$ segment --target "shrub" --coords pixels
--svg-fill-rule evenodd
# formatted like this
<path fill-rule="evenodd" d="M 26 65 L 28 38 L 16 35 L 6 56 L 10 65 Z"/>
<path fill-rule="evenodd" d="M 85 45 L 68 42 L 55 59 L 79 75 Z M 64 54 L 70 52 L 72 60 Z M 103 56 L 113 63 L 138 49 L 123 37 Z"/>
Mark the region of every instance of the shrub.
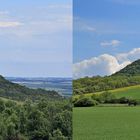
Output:
<path fill-rule="evenodd" d="M 119 99 L 115 98 L 113 99 L 108 100 L 108 102 L 106 103 L 116 104 L 120 103 Z"/>
<path fill-rule="evenodd" d="M 138 106 L 139 104 L 140 106 L 140 100 L 136 100 Z"/>
<path fill-rule="evenodd" d="M 91 98 L 94 100 L 95 100 L 100 103 L 113 103 L 117 102 L 115 95 L 107 91 L 106 91 L 102 93 L 97 95 L 98 94 L 93 94 Z"/>
<path fill-rule="evenodd" d="M 93 100 L 90 98 L 84 97 L 86 98 L 82 98 L 75 102 L 74 105 L 76 107 L 86 107 L 95 106 L 99 103 L 95 100 Z"/>
<path fill-rule="evenodd" d="M 119 103 L 123 104 L 127 104 L 129 101 L 130 100 L 125 97 L 121 97 L 119 100 Z"/>
<path fill-rule="evenodd" d="M 136 106 L 137 105 L 137 101 L 133 99 L 130 99 L 128 103 L 129 106 L 133 106 L 131 105 Z"/>

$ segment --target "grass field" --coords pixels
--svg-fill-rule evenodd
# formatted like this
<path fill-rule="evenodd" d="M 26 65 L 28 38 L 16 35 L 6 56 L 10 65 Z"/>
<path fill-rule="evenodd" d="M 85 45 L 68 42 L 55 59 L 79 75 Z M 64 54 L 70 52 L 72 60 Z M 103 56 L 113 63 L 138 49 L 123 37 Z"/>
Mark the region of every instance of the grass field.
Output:
<path fill-rule="evenodd" d="M 132 86 L 128 87 L 120 88 L 113 90 L 109 90 L 110 92 L 115 94 L 116 96 L 116 97 L 120 98 L 121 97 L 126 97 L 130 98 L 128 97 L 135 99 L 140 99 L 140 85 L 136 85 L 138 86 Z M 86 93 L 88 94 L 83 94 L 88 97 L 89 97 L 93 95 L 92 93 Z M 100 94 L 104 92 L 95 92 L 97 93 L 93 93 L 96 94 Z M 79 97 L 79 95 L 75 95 L 74 98 Z"/>
<path fill-rule="evenodd" d="M 112 90 L 112 93 L 116 93 L 114 94 L 118 97 L 126 97 L 130 98 L 130 97 L 134 99 L 140 99 L 140 85 L 138 86 L 133 86 L 125 88 L 120 89 Z"/>
<path fill-rule="evenodd" d="M 140 138 L 140 108 L 139 106 L 137 107 L 100 107 L 80 108 L 74 108 L 73 111 L 73 140 L 139 140 Z"/>

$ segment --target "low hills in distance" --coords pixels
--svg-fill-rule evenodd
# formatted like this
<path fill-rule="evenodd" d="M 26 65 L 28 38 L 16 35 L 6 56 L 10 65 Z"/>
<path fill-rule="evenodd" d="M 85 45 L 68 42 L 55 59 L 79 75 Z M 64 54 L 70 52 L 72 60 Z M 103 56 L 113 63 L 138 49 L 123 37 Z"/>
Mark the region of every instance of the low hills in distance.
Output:
<path fill-rule="evenodd" d="M 121 70 L 110 76 L 100 77 L 101 76 L 88 77 L 77 79 L 73 81 L 73 93 L 74 95 L 78 95 L 92 93 L 100 92 L 110 90 L 115 90 L 115 89 L 128 87 L 135 86 L 140 86 L 140 59 L 136 61 L 127 66 Z"/>
<path fill-rule="evenodd" d="M 49 91 L 41 89 L 31 89 L 21 85 L 14 83 L 11 82 L 7 80 L 2 76 L 0 76 L 0 97 L 8 98 L 9 99 L 21 101 L 25 101 L 26 99 L 37 100 L 41 98 L 47 98 L 51 100 L 52 99 L 58 99 L 62 97 L 55 91 Z"/>

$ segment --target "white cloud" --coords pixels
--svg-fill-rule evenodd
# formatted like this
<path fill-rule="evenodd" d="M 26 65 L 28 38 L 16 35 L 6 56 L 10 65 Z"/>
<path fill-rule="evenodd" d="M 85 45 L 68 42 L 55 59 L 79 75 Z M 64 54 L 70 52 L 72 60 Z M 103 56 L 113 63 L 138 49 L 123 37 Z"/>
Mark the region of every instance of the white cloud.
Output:
<path fill-rule="evenodd" d="M 7 11 L 0 11 L 0 16 L 7 15 L 10 13 Z"/>
<path fill-rule="evenodd" d="M 118 40 L 113 40 L 109 41 L 105 41 L 100 43 L 100 45 L 104 47 L 109 46 L 115 47 L 120 45 L 121 42 Z"/>
<path fill-rule="evenodd" d="M 88 25 L 85 25 L 83 28 L 88 31 L 95 32 L 97 30 L 93 27 Z"/>
<path fill-rule="evenodd" d="M 126 53 L 121 53 L 114 56 L 108 54 L 104 54 L 97 57 L 94 57 L 90 59 L 81 61 L 82 62 L 76 63 L 73 66 L 73 73 L 74 78 L 78 78 L 87 76 L 91 77 L 92 76 L 99 75 L 103 76 L 108 75 L 110 75 L 118 71 L 134 61 L 138 59 L 140 59 L 140 48 L 136 48 Z"/>
<path fill-rule="evenodd" d="M 32 10 L 35 12 L 30 12 L 30 9 L 27 8 L 26 10 L 27 14 L 29 12 L 28 17 L 27 15 L 23 17 L 22 20 L 23 23 L 19 22 L 21 19 L 21 18 L 15 16 L 11 16 L 13 13 L 8 14 L 10 13 L 7 11 L 0 11 L 0 32 L 0 36 L 6 37 L 14 39 L 17 39 L 17 37 L 21 39 L 31 39 L 35 37 L 36 38 L 40 36 L 45 37 L 49 36 L 53 34 L 57 34 L 57 32 L 59 37 L 61 33 L 62 34 L 67 34 L 72 32 L 72 4 L 51 4 L 53 5 L 49 5 L 35 8 L 35 9 Z M 19 28 L 14 28 L 16 27 L 21 27 Z M 2 15 L 7 15 L 5 16 L 1 16 Z"/>
<path fill-rule="evenodd" d="M 101 56 L 90 58 L 92 59 L 85 60 L 81 62 L 74 64 L 74 68 L 73 72 L 74 74 L 74 78 L 78 78 L 87 76 L 91 77 L 92 76 L 99 75 L 103 76 L 108 75 L 110 75 L 123 68 L 127 65 L 130 64 L 130 61 L 126 61 L 120 64 L 119 64 L 118 60 L 114 56 L 107 54 L 102 54 L 104 55 L 99 55 Z"/>
<path fill-rule="evenodd" d="M 74 30 L 82 31 L 89 32 L 96 32 L 96 28 L 92 25 L 90 24 L 78 17 L 74 17 Z"/>
<path fill-rule="evenodd" d="M 49 5 L 48 8 L 53 9 L 57 9 L 55 8 L 62 9 L 72 9 L 72 4 L 51 4 L 53 5 Z"/>
<path fill-rule="evenodd" d="M 0 28 L 14 27 L 16 27 L 24 24 L 21 23 L 19 22 L 14 22 L 10 21 L 12 22 L 8 21 L 0 21 Z"/>
<path fill-rule="evenodd" d="M 136 59 L 140 59 L 140 48 L 134 48 L 134 49 L 126 53 L 121 53 L 116 56 L 119 62 L 127 61 L 128 60 L 135 61 Z"/>

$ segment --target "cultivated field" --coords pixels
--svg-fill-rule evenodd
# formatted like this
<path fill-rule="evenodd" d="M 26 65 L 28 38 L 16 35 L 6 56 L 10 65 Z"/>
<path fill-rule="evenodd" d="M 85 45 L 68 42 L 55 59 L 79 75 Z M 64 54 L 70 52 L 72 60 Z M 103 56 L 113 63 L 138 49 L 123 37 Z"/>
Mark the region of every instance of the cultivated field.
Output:
<path fill-rule="evenodd" d="M 79 108 L 74 108 L 73 111 L 73 140 L 139 140 L 140 138 L 140 108 L 139 106 L 137 107 L 99 107 Z"/>

